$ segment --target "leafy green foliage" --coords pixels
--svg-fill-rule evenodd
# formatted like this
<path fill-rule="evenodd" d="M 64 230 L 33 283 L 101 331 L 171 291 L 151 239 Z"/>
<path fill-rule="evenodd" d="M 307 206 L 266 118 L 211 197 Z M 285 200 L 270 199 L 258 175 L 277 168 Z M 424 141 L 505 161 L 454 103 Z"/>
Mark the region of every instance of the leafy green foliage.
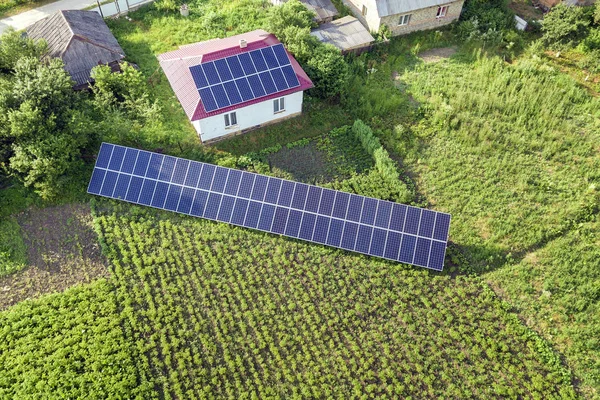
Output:
<path fill-rule="evenodd" d="M 36 42 L 32 39 L 23 36 L 21 32 L 16 31 L 10 26 L 0 37 L 0 72 L 9 72 L 14 70 L 16 63 L 20 58 L 27 57 L 41 58 L 47 51 L 47 44 L 42 40 Z"/>
<path fill-rule="evenodd" d="M 0 218 L 0 276 L 8 275 L 25 267 L 27 261 L 26 250 L 23 240 L 20 227 L 15 217 L 10 217 Z"/>
<path fill-rule="evenodd" d="M 491 1 L 483 0 L 466 0 L 463 7 L 463 11 L 461 15 L 461 22 L 458 26 L 458 32 L 463 39 L 471 39 L 482 40 L 486 42 L 490 41 L 499 43 L 502 38 L 502 34 L 507 31 L 514 30 L 515 25 L 513 12 L 508 8 L 506 0 L 495 0 Z"/>
<path fill-rule="evenodd" d="M 591 21 L 591 14 L 589 8 L 568 6 L 561 2 L 551 10 L 544 18 L 542 27 L 543 35 L 543 39 L 548 46 L 556 49 L 575 46 L 586 34 Z"/>

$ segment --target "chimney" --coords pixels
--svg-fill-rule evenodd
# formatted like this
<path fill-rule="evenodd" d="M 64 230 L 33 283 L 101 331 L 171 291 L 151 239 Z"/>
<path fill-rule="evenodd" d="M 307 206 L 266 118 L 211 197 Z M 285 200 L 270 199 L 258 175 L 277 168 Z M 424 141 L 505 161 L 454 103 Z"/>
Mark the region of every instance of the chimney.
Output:
<path fill-rule="evenodd" d="M 243 39 L 240 39 L 239 44 L 242 49 L 247 47 L 247 41 Z"/>

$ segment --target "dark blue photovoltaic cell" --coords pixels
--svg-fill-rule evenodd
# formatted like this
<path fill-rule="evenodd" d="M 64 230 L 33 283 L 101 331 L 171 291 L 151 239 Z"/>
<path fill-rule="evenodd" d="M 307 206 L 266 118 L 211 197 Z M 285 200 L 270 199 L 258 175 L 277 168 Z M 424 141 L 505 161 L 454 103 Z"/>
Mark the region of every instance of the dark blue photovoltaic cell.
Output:
<path fill-rule="evenodd" d="M 417 241 L 415 253 L 413 263 L 422 266 L 427 266 L 429 256 L 429 252 L 431 245 L 431 240 L 426 239 L 422 238 L 418 238 Z"/>
<path fill-rule="evenodd" d="M 284 233 L 288 215 L 289 213 L 289 209 L 281 207 L 277 207 L 274 217 L 272 228 L 271 227 L 272 232 L 281 234 Z"/>
<path fill-rule="evenodd" d="M 211 62 L 209 62 L 201 64 L 201 66 L 209 84 L 212 85 L 220 83 L 221 81 L 217 72 L 215 65 Z"/>
<path fill-rule="evenodd" d="M 171 211 L 176 211 L 177 209 L 182 190 L 181 186 L 175 185 L 170 185 L 169 189 L 165 203 L 164 208 Z"/>
<path fill-rule="evenodd" d="M 144 179 L 140 177 L 133 176 L 130 182 L 127 194 L 126 195 L 125 200 L 133 202 L 138 202 L 138 200 L 143 183 Z"/>
<path fill-rule="evenodd" d="M 385 248 L 384 255 L 387 259 L 397 260 L 399 254 L 400 244 L 402 235 L 397 232 L 389 231 Z"/>
<path fill-rule="evenodd" d="M 232 73 L 234 78 L 239 78 L 245 76 L 244 70 L 243 70 L 239 60 L 237 56 L 231 56 L 226 59 L 227 62 L 231 72 Z"/>
<path fill-rule="evenodd" d="M 288 85 L 286 80 L 281 70 L 279 69 L 275 69 L 270 71 L 278 91 L 282 91 L 288 89 Z"/>
<path fill-rule="evenodd" d="M 132 173 L 135 166 L 135 164 L 139 151 L 134 149 L 128 148 L 127 149 L 121 168 L 121 172 L 129 173 L 130 174 Z"/>
<path fill-rule="evenodd" d="M 333 216 L 337 218 L 345 219 L 349 201 L 350 194 L 342 192 L 337 192 L 334 204 L 333 211 Z"/>
<path fill-rule="evenodd" d="M 254 95 L 252 91 L 249 83 L 247 79 L 248 78 L 242 78 L 235 80 L 238 89 L 241 96 L 244 101 L 248 101 L 254 99 Z"/>
<path fill-rule="evenodd" d="M 306 211 L 317 213 L 320 201 L 320 198 L 322 190 L 321 188 L 314 186 L 310 186 L 308 191 L 308 195 L 306 201 L 304 209 Z"/>
<path fill-rule="evenodd" d="M 249 53 L 243 53 L 238 55 L 238 58 L 246 75 L 250 75 L 256 73 L 256 70 L 252 61 L 250 57 Z"/>
<path fill-rule="evenodd" d="M 277 89 L 274 83 L 271 75 L 270 72 L 266 71 L 259 74 L 260 79 L 267 94 L 271 94 L 276 92 L 278 90 Z"/>
<path fill-rule="evenodd" d="M 190 163 L 189 161 L 184 159 L 178 158 L 175 167 L 171 181 L 172 182 L 178 184 L 184 184 L 188 168 Z"/>
<path fill-rule="evenodd" d="M 225 189 L 225 193 L 231 195 L 236 196 L 241 179 L 242 173 L 241 171 L 231 169 L 228 176 L 227 183 Z"/>
<path fill-rule="evenodd" d="M 330 224 L 329 231 L 327 239 L 327 244 L 332 246 L 339 247 L 340 245 L 344 223 L 343 221 L 332 218 Z"/>
<path fill-rule="evenodd" d="M 287 181 L 282 181 L 282 184 L 278 200 L 278 205 L 282 206 L 289 207 L 291 203 L 295 185 L 293 182 Z"/>
<path fill-rule="evenodd" d="M 275 233 L 319 243 L 442 271 L 451 215 L 361 196 L 232 169 L 113 145 L 103 145 L 97 159 L 107 167 L 95 166 L 87 192 L 117 199 Z"/>
<path fill-rule="evenodd" d="M 138 202 L 145 205 L 150 205 L 152 200 L 152 196 L 153 196 L 156 185 L 156 181 L 148 179 L 145 179 L 143 183 Z"/>
<path fill-rule="evenodd" d="M 320 202 L 318 213 L 329 216 L 331 215 L 335 198 L 335 191 L 328 189 L 323 189 Z"/>
<path fill-rule="evenodd" d="M 242 226 L 244 222 L 245 217 L 249 202 L 248 200 L 237 198 L 235 204 L 232 216 L 230 222 L 234 224 Z"/>
<path fill-rule="evenodd" d="M 88 192 L 94 194 L 99 194 L 100 192 L 106 171 L 101 169 L 94 169 L 90 182 L 88 186 Z"/>
<path fill-rule="evenodd" d="M 202 170 L 199 181 L 198 182 L 198 188 L 206 190 L 209 190 L 212 184 L 212 182 L 214 174 L 216 168 L 214 165 L 208 164 L 204 164 Z"/>
<path fill-rule="evenodd" d="M 208 86 L 208 82 L 202 70 L 202 66 L 201 65 L 198 65 L 190 67 L 190 71 L 195 84 L 198 89 Z"/>
<path fill-rule="evenodd" d="M 176 158 L 169 156 L 165 156 L 163 160 L 162 166 L 159 175 L 158 179 L 161 180 L 166 181 L 170 181 L 172 176 L 173 170 L 176 162 Z"/>
<path fill-rule="evenodd" d="M 253 51 L 249 53 L 251 57 L 255 67 L 256 67 L 258 73 L 259 72 L 267 70 L 267 66 L 262 55 L 260 51 Z"/>
<path fill-rule="evenodd" d="M 325 243 L 327 238 L 327 233 L 328 231 L 330 218 L 323 216 L 318 216 L 316 222 L 312 240 L 318 243 Z"/>
<path fill-rule="evenodd" d="M 254 201 L 250 201 L 246 216 L 245 223 L 244 221 L 244 226 L 252 228 L 256 228 L 259 220 L 261 208 L 262 208 L 262 204 Z"/>
<path fill-rule="evenodd" d="M 192 161 L 191 161 L 185 181 L 185 185 L 191 187 L 197 187 L 198 182 L 202 168 L 202 164 Z"/>
<path fill-rule="evenodd" d="M 125 198 L 130 181 L 131 177 L 130 175 L 121 174 L 120 173 L 113 193 L 112 196 L 113 197 L 117 199 L 123 199 Z"/>
<path fill-rule="evenodd" d="M 113 191 L 115 186 L 118 175 L 118 173 L 111 171 L 107 171 L 102 187 L 100 194 L 104 196 L 112 196 Z"/>
<path fill-rule="evenodd" d="M 194 196 L 196 191 L 194 189 L 188 188 L 184 188 L 182 191 L 181 195 L 177 209 L 178 212 L 186 214 L 189 214 L 190 212 Z"/>
<path fill-rule="evenodd" d="M 202 88 L 204 89 L 200 89 L 200 97 L 202 101 L 202 103 L 206 111 L 209 112 L 216 110 L 218 107 L 217 103 L 214 97 L 210 88 Z"/>
<path fill-rule="evenodd" d="M 256 175 L 252 192 L 251 199 L 259 201 L 263 201 L 268 181 L 268 177 L 267 177 L 263 175 Z"/>
<path fill-rule="evenodd" d="M 233 79 L 233 77 L 229 69 L 226 59 L 219 59 L 214 61 L 214 64 L 220 77 L 221 82 L 223 82 L 228 81 Z"/>
<path fill-rule="evenodd" d="M 235 198 L 228 196 L 223 196 L 217 218 L 220 221 L 229 222 L 232 215 L 233 209 L 235 202 Z"/>
<path fill-rule="evenodd" d="M 377 215 L 375 221 L 375 225 L 382 228 L 387 229 L 389 223 L 392 207 L 392 203 L 385 201 L 379 201 L 379 203 L 377 211 Z"/>
<path fill-rule="evenodd" d="M 355 246 L 355 251 L 363 253 L 369 253 L 371 239 L 373 228 L 364 225 L 360 225 L 359 228 Z"/>
<path fill-rule="evenodd" d="M 277 201 L 282 182 L 281 179 L 270 177 L 269 181 L 265 195 L 264 201 L 271 204 L 277 204 Z"/>
<path fill-rule="evenodd" d="M 238 193 L 238 197 L 249 198 L 251 194 L 254 182 L 255 176 L 256 175 L 252 174 L 244 172 L 242 175 L 242 177 Z"/>
<path fill-rule="evenodd" d="M 217 84 L 219 85 L 212 86 L 211 89 L 218 106 L 218 108 L 223 108 L 228 106 L 231 104 L 225 92 L 225 90 L 222 84 Z"/>
<path fill-rule="evenodd" d="M 420 221 L 421 209 L 413 207 L 408 207 L 407 212 L 406 219 L 404 227 L 404 232 L 416 235 L 418 231 L 419 221 Z"/>
<path fill-rule="evenodd" d="M 368 254 L 374 255 L 379 257 L 383 256 L 387 233 L 386 231 L 382 229 L 374 228 L 371 241 L 371 247 Z"/>
<path fill-rule="evenodd" d="M 263 204 L 262 210 L 259 221 L 258 225 L 258 229 L 266 231 L 270 231 L 275 211 L 275 206 L 268 204 Z"/>
<path fill-rule="evenodd" d="M 447 244 L 435 241 L 432 241 L 432 245 L 429 260 L 429 267 L 438 270 L 442 271 L 445 255 L 446 249 L 446 245 Z"/>
<path fill-rule="evenodd" d="M 378 202 L 376 199 L 370 198 L 365 198 L 363 203 L 363 207 L 361 215 L 362 215 L 360 222 L 369 225 L 373 225 L 375 219 Z"/>
<path fill-rule="evenodd" d="M 301 219 L 303 213 L 297 210 L 290 210 L 287 225 L 285 231 L 286 236 L 294 237 L 298 237 L 298 234 L 300 226 Z"/>
<path fill-rule="evenodd" d="M 423 210 L 421 216 L 421 220 L 419 230 L 419 236 L 431 238 L 432 237 L 436 213 L 432 211 L 428 210 Z"/>
<path fill-rule="evenodd" d="M 242 102 L 242 99 L 239 93 L 236 85 L 234 81 L 228 81 L 230 82 L 225 82 L 223 85 L 224 88 L 228 98 L 231 104 L 238 104 Z"/>
<path fill-rule="evenodd" d="M 286 66 L 282 68 L 282 71 L 286 79 L 287 83 L 290 88 L 298 87 L 300 84 L 296 75 L 296 74 L 291 66 Z"/>
<path fill-rule="evenodd" d="M 435 223 L 435 228 L 433 238 L 439 240 L 446 241 L 448 236 L 448 232 L 450 221 L 450 215 L 441 213 L 438 213 Z"/>
<path fill-rule="evenodd" d="M 96 167 L 103 168 L 107 168 L 111 157 L 112 151 L 114 147 L 113 145 L 105 143 L 102 143 L 96 162 Z"/>
<path fill-rule="evenodd" d="M 193 215 L 197 216 L 201 216 L 203 215 L 208 196 L 208 192 L 197 190 L 194 198 L 190 212 Z"/>
<path fill-rule="evenodd" d="M 279 44 L 272 47 L 275 55 L 280 65 L 282 66 L 290 64 L 290 61 L 286 51 L 283 45 Z"/>
<path fill-rule="evenodd" d="M 223 193 L 229 171 L 229 168 L 217 167 L 213 178 L 212 185 L 210 190 L 214 192 Z"/>
<path fill-rule="evenodd" d="M 403 235 L 400 250 L 399 261 L 406 263 L 412 263 L 415 246 L 416 242 L 416 237 L 408 235 Z"/>
<path fill-rule="evenodd" d="M 258 75 L 252 75 L 247 78 L 251 88 L 254 95 L 254 97 L 261 97 L 266 95 L 265 91 L 263 87 L 260 79 Z"/>
<path fill-rule="evenodd" d="M 169 186 L 169 184 L 164 182 L 157 182 L 157 183 L 152 200 L 151 205 L 158 208 L 163 208 L 164 203 L 166 198 Z"/>
<path fill-rule="evenodd" d="M 141 151 L 140 151 L 138 155 L 133 174 L 143 177 L 145 176 L 149 163 L 151 155 L 149 152 Z"/>
<path fill-rule="evenodd" d="M 362 212 L 362 208 L 364 197 L 352 194 L 350 198 L 350 202 L 348 208 L 346 219 L 356 222 L 360 222 L 361 212 Z"/>
<path fill-rule="evenodd" d="M 403 231 L 405 217 L 407 206 L 398 204 L 393 204 L 392 212 L 389 229 L 399 231 Z"/>
<path fill-rule="evenodd" d="M 297 209 L 303 210 L 306 200 L 308 189 L 308 185 L 300 183 L 296 183 L 295 189 L 292 201 L 291 207 Z"/>
<path fill-rule="evenodd" d="M 299 235 L 298 237 L 305 240 L 311 240 L 316 220 L 316 215 L 308 213 L 304 213 L 302 219 Z"/>
<path fill-rule="evenodd" d="M 353 250 L 356 239 L 358 228 L 358 224 L 346 221 L 343 230 L 341 243 L 341 247 L 348 250 Z"/>
<path fill-rule="evenodd" d="M 218 214 L 219 207 L 221 202 L 222 195 L 215 193 L 209 193 L 208 200 L 204 212 L 203 217 L 209 219 L 216 219 Z"/>
<path fill-rule="evenodd" d="M 279 65 L 274 53 L 272 47 L 267 47 L 261 49 L 262 54 L 266 62 L 269 69 L 277 68 Z"/>
<path fill-rule="evenodd" d="M 121 166 L 125 152 L 125 148 L 120 146 L 114 146 L 114 147 L 108 169 L 115 171 L 120 171 Z"/>

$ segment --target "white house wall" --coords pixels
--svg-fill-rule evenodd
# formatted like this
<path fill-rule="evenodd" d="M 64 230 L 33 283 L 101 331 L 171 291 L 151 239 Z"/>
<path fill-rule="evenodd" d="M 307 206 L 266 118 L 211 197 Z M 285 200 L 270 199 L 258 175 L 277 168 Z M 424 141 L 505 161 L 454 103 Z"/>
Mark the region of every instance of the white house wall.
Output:
<path fill-rule="evenodd" d="M 237 118 L 237 125 L 226 128 L 224 114 L 216 115 L 192 122 L 202 141 L 203 142 L 211 141 L 226 136 L 232 135 L 251 128 L 256 128 L 262 125 L 265 125 L 300 114 L 302 110 L 303 92 L 301 91 L 284 96 L 285 110 L 274 114 L 273 99 L 243 107 L 235 110 Z"/>

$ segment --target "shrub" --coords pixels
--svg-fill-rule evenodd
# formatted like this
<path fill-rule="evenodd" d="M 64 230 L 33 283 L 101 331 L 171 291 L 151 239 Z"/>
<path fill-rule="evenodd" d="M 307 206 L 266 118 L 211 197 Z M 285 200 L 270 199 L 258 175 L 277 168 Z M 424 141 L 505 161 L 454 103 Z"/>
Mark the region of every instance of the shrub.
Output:
<path fill-rule="evenodd" d="M 21 33 L 16 31 L 11 27 L 0 36 L 0 71 L 4 70 L 7 72 L 14 70 L 16 63 L 20 58 L 27 57 L 41 58 L 47 51 L 47 46 L 46 42 L 42 40 L 35 42 L 31 39 L 23 36 Z"/>
<path fill-rule="evenodd" d="M 591 22 L 591 17 L 590 8 L 566 6 L 562 3 L 554 7 L 544 18 L 542 29 L 544 42 L 551 47 L 557 49 L 568 47 L 572 47 L 585 37 Z"/>

